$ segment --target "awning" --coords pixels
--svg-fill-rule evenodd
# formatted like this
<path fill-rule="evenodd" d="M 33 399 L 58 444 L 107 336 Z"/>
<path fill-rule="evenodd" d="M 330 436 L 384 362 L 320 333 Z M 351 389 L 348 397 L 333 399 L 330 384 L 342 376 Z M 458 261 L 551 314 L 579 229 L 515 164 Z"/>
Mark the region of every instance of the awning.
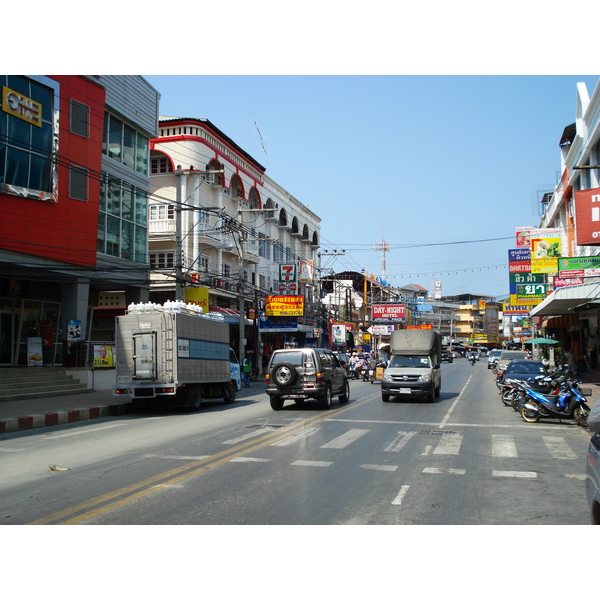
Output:
<path fill-rule="evenodd" d="M 529 314 L 532 316 L 545 316 L 568 315 L 573 314 L 574 310 L 578 307 L 594 300 L 600 299 L 600 278 L 593 277 L 588 282 L 581 285 L 558 288 L 539 304 L 533 307 Z"/>
<path fill-rule="evenodd" d="M 224 307 L 214 306 L 209 306 L 209 311 L 216 312 L 223 314 L 224 318 L 227 323 L 239 323 L 239 316 L 240 314 L 238 310 L 228 308 Z M 243 318 L 246 325 L 253 325 L 253 321 L 247 318 Z"/>

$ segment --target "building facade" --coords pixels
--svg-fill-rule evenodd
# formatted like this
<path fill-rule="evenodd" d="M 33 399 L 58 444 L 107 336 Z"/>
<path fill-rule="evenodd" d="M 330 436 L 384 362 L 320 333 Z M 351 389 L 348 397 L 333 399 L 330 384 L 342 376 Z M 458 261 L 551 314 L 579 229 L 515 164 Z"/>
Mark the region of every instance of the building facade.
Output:
<path fill-rule="evenodd" d="M 177 299 L 202 304 L 205 310 L 221 312 L 231 325 L 231 343 L 240 353 L 253 352 L 256 364 L 274 348 L 290 343 L 314 343 L 316 326 L 315 299 L 316 272 L 314 268 L 316 252 L 320 244 L 320 218 L 267 175 L 262 165 L 207 119 L 160 117 L 158 137 L 151 141 L 151 197 L 149 207 L 149 258 L 152 271 L 150 299 L 158 303 Z M 296 295 L 304 297 L 304 315 L 282 318 L 265 315 L 265 300 L 274 295 Z M 286 283 L 281 266 L 293 265 L 295 276 Z"/>
<path fill-rule="evenodd" d="M 593 258 L 600 254 L 600 216 L 598 208 L 600 204 L 600 85 L 596 85 L 591 97 L 584 83 L 578 83 L 576 92 L 575 122 L 564 129 L 559 144 L 560 149 L 561 177 L 553 192 L 545 195 L 542 201 L 543 214 L 540 223 L 540 228 L 556 228 L 560 230 L 563 257 L 590 258 L 590 264 L 598 260 Z M 553 290 L 548 297 L 530 311 L 533 321 L 536 337 L 541 335 L 552 338 L 558 342 L 557 349 L 563 356 L 571 350 L 579 360 L 594 368 L 599 364 L 599 312 L 597 307 L 600 299 L 600 277 L 596 276 L 600 271 L 587 269 L 582 277 L 574 277 L 567 282 L 558 277 L 547 275 L 547 282 Z"/>
<path fill-rule="evenodd" d="M 27 366 L 29 358 L 27 350 L 30 339 L 41 339 L 43 358 L 39 364 L 85 366 L 89 342 L 97 335 L 112 342 L 114 313 L 101 312 L 148 296 L 147 238 L 147 200 L 149 189 L 149 140 L 156 135 L 159 94 L 140 76 L 0 76 L 3 108 L 0 113 L 0 233 L 0 366 Z"/>

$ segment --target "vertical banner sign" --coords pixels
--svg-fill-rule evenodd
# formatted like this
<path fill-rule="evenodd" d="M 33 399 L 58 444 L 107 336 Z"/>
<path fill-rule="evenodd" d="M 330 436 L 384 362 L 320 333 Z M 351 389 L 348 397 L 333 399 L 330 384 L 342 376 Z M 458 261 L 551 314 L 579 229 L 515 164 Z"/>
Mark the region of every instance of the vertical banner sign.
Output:
<path fill-rule="evenodd" d="M 519 248 L 517 249 L 509 249 L 508 252 L 509 274 L 516 273 L 527 273 L 531 272 L 531 253 L 529 248 Z"/>
<path fill-rule="evenodd" d="M 600 188 L 575 191 L 575 212 L 576 234 L 576 241 L 577 245 L 589 245 L 593 246 L 600 245 Z"/>
<path fill-rule="evenodd" d="M 531 273 L 558 273 L 558 259 L 561 255 L 561 240 L 560 231 L 557 227 L 553 229 L 535 229 L 531 230 Z"/>
<path fill-rule="evenodd" d="M 298 281 L 303 282 L 313 282 L 313 260 L 302 260 L 300 263 Z"/>

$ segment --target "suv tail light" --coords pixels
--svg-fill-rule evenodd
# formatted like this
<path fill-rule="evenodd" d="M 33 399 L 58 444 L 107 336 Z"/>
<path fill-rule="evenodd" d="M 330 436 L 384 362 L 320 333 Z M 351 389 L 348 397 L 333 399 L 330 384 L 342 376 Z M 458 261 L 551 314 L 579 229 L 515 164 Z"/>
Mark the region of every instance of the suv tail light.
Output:
<path fill-rule="evenodd" d="M 323 373 L 317 372 L 316 375 L 316 383 L 322 383 L 323 381 Z"/>

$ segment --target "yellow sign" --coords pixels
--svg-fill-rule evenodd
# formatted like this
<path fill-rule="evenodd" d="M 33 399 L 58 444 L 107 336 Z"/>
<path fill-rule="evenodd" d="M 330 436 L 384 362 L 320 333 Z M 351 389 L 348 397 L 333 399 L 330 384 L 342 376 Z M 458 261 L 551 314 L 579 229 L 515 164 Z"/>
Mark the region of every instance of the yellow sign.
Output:
<path fill-rule="evenodd" d="M 115 350 L 114 346 L 94 345 L 93 348 L 93 362 L 94 368 L 109 367 L 115 367 L 115 358 L 114 354 Z"/>
<path fill-rule="evenodd" d="M 303 316 L 304 312 L 304 296 L 267 296 L 265 304 L 265 316 Z"/>
<path fill-rule="evenodd" d="M 184 299 L 186 303 L 192 304 L 196 304 L 202 308 L 203 313 L 209 313 L 209 287 L 188 287 L 184 289 Z"/>
<path fill-rule="evenodd" d="M 512 293 L 509 297 L 510 301 L 510 305 L 514 306 L 533 305 L 537 305 L 541 303 L 545 298 L 523 298 L 519 297 L 518 298 L 516 294 L 512 295 Z"/>
<path fill-rule="evenodd" d="M 42 105 L 25 96 L 18 93 L 3 85 L 2 90 L 2 110 L 7 113 L 24 120 L 31 124 L 42 127 Z"/>

